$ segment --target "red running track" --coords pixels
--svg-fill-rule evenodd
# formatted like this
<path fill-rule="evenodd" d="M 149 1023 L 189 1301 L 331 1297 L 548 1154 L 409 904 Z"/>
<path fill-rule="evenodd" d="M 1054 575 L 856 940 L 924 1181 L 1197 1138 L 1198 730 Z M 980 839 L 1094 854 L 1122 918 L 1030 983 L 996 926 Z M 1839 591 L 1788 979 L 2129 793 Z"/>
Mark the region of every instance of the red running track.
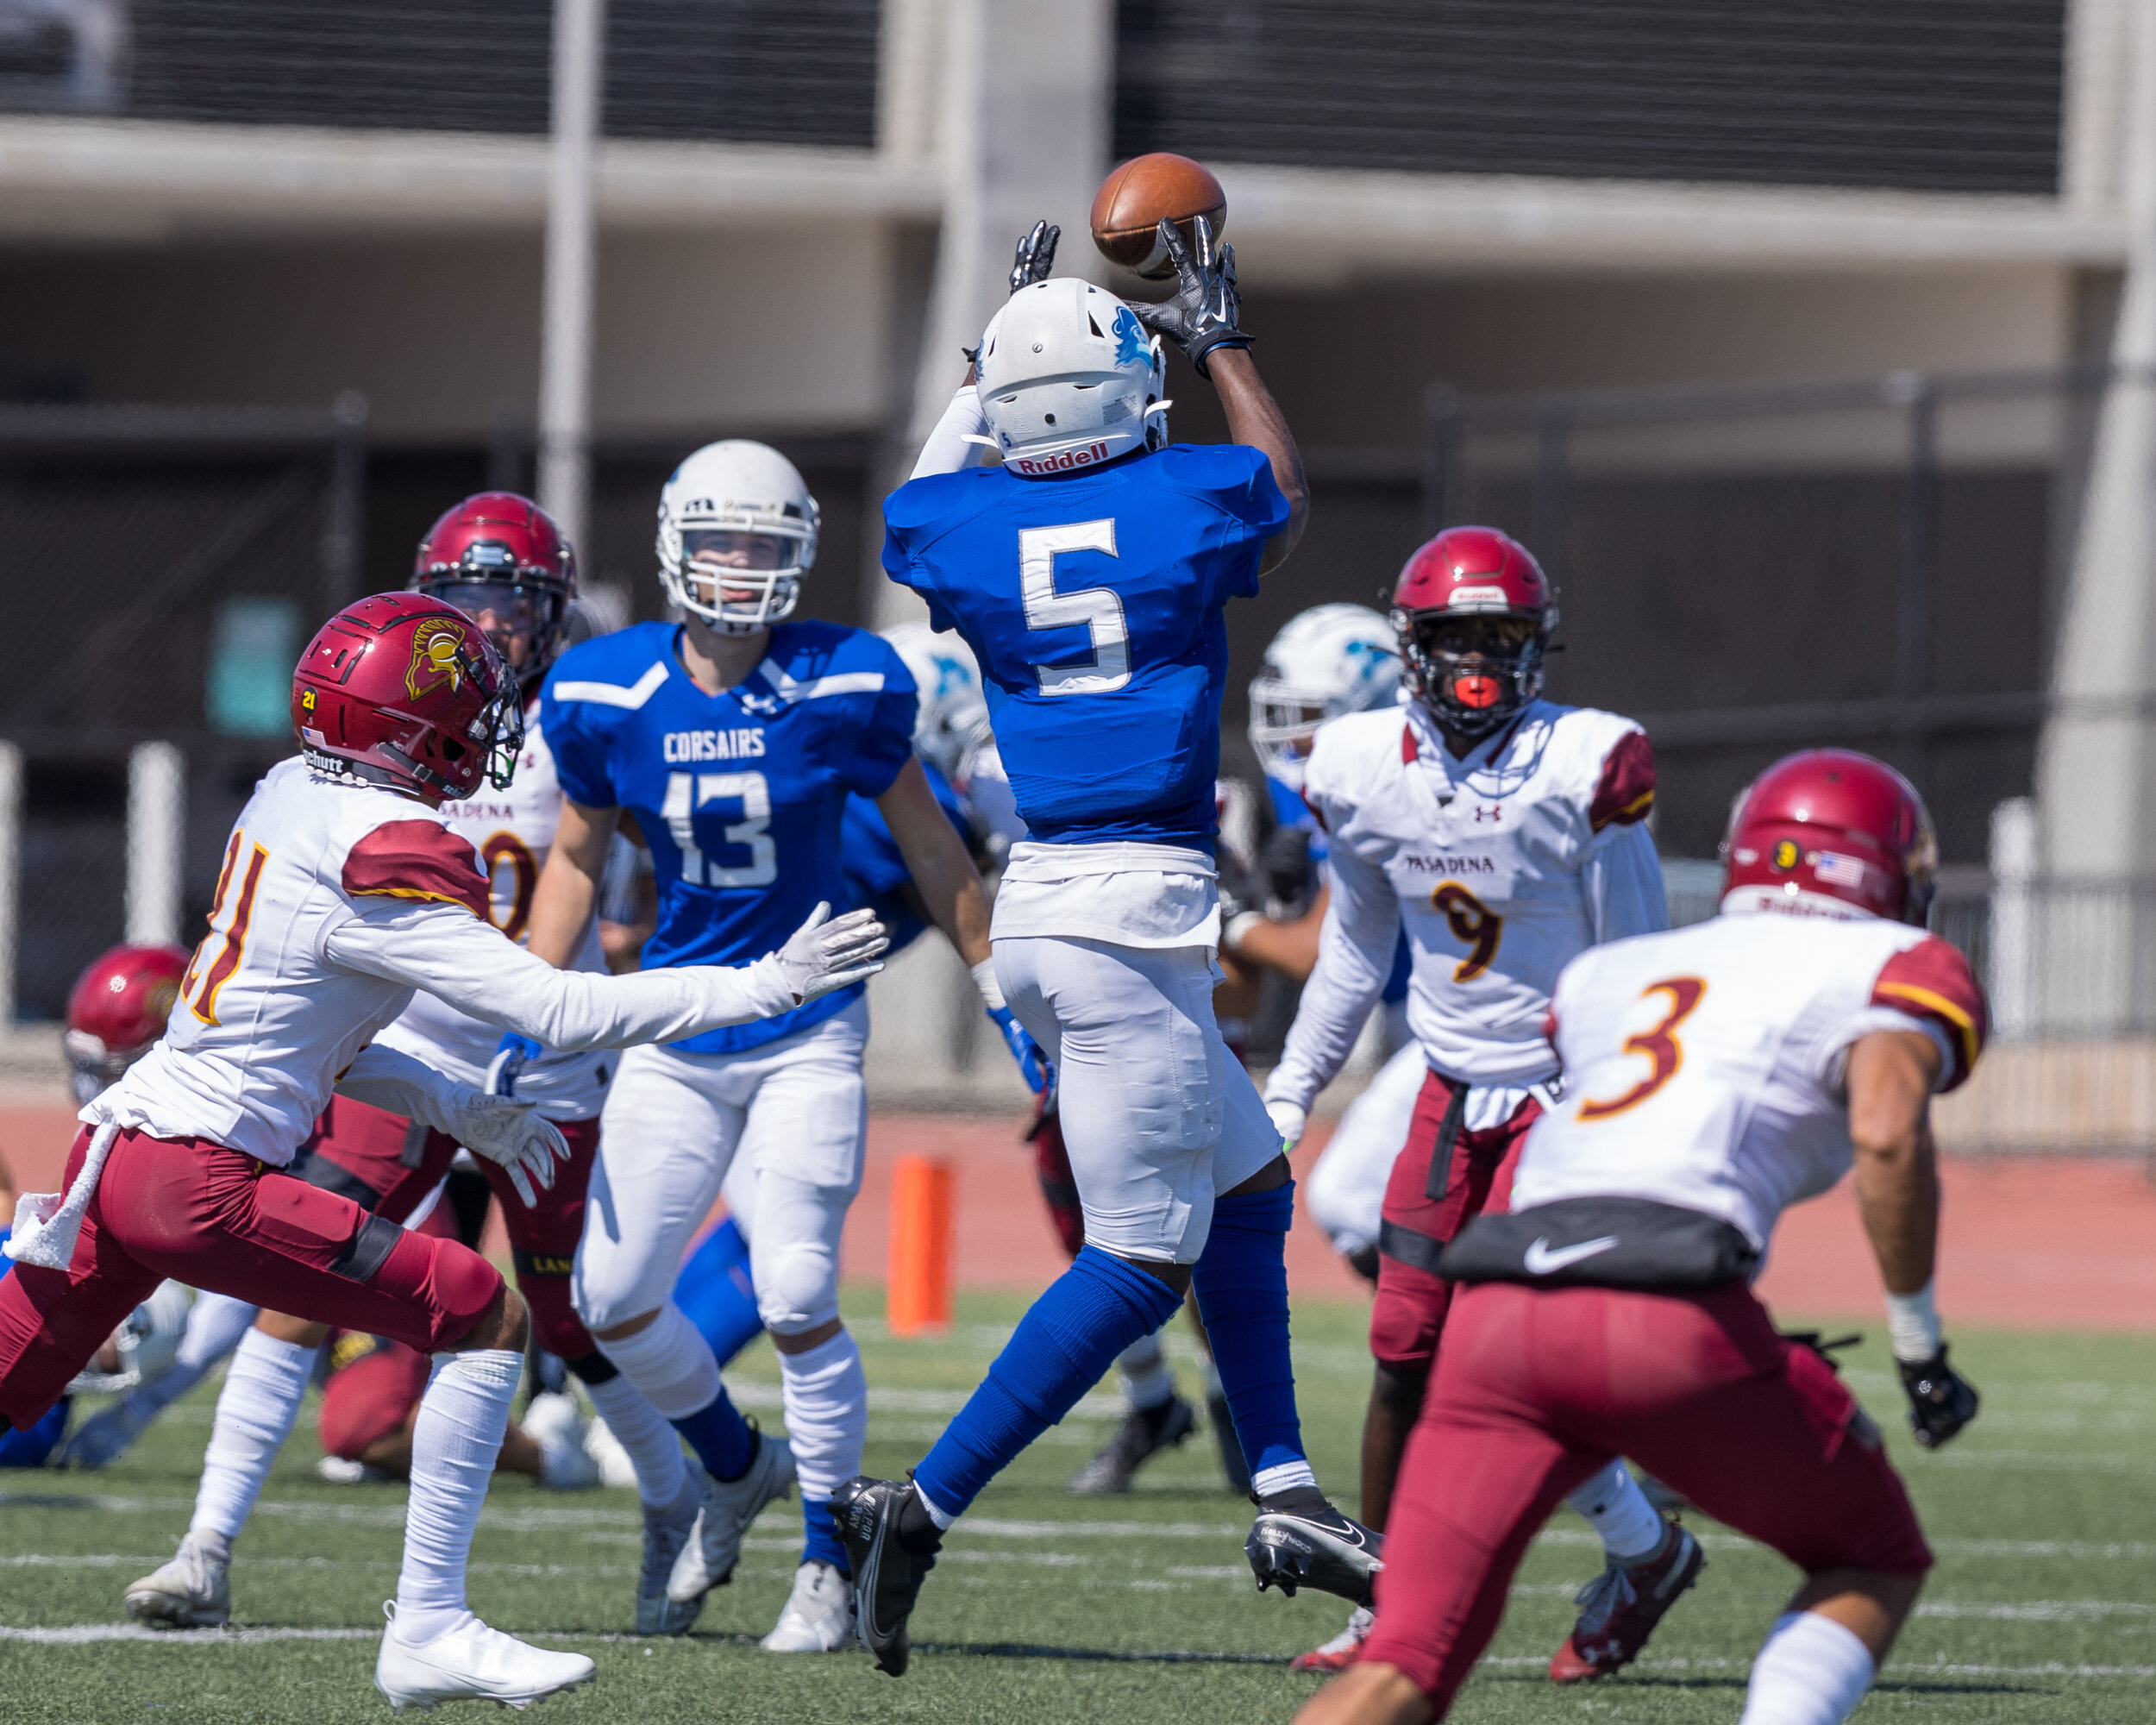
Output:
<path fill-rule="evenodd" d="M 2148 1164 L 2134 1157 L 1990 1157 L 1948 1160 L 1939 1301 L 1948 1322 L 2024 1329 L 2156 1330 L 2156 1191 Z M 1034 1290 L 1051 1281 L 1064 1262 L 1035 1187 L 1031 1148 L 1020 1142 L 1021 1123 L 963 1116 L 882 1115 L 871 1120 L 867 1178 L 845 1233 L 845 1273 L 852 1282 L 879 1282 L 887 1263 L 892 1162 L 908 1151 L 947 1158 L 956 1173 L 956 1277 L 961 1286 Z M 1877 1277 L 1846 1181 L 1825 1197 L 1796 1208 L 1784 1217 L 1761 1289 L 1772 1306 L 1793 1317 L 1877 1319 L 1882 1307 Z M 0 1107 L 0 1148 L 20 1189 L 53 1189 L 75 1126 L 70 1108 Z M 1290 1286 L 1303 1296 L 1362 1299 L 1363 1288 L 1304 1216 L 1288 1239 Z M 1320 1122 L 1294 1157 L 1300 1170 L 1313 1162 L 1330 1127 Z"/>

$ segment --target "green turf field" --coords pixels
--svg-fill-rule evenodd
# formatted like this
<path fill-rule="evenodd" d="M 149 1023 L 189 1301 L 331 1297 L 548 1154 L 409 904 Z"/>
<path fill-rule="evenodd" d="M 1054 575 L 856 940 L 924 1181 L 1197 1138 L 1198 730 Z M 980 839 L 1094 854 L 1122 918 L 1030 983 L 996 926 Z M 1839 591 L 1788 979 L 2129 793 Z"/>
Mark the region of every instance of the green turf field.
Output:
<path fill-rule="evenodd" d="M 1098 1395 L 986 1494 L 922 1596 L 912 1674 L 893 1683 L 856 1650 L 830 1657 L 768 1657 L 752 1643 L 775 1619 L 795 1562 L 798 1510 L 768 1515 L 732 1586 L 716 1594 L 688 1640 L 642 1642 L 627 1634 L 638 1538 L 633 1493 L 546 1494 L 520 1479 L 498 1482 L 473 1553 L 473 1603 L 498 1627 L 588 1650 L 599 1662 L 595 1687 L 548 1704 L 548 1719 L 729 1722 L 910 1719 L 1162 1725 L 1287 1719 L 1317 1682 L 1286 1672 L 1286 1659 L 1338 1628 L 1346 1609 L 1321 1596 L 1257 1596 L 1239 1552 L 1248 1511 L 1221 1490 L 1206 1433 L 1152 1465 L 1126 1499 L 1073 1500 L 1062 1484 L 1106 1433 L 1113 1404 Z M 1939 1458 L 1895 1444 L 1940 1557 L 1928 1594 L 1861 1720 L 2156 1722 L 2156 1464 L 2144 1437 L 2156 1408 L 2156 1339 L 1962 1334 L 1955 1354 L 1987 1397 L 1978 1424 Z M 137 1639 L 120 1624 L 122 1588 L 167 1556 L 185 1525 L 215 1383 L 174 1409 L 132 1454 L 101 1475 L 0 1475 L 0 1720 L 20 1722 L 291 1720 L 315 1725 L 388 1716 L 369 1682 L 381 1602 L 392 1590 L 402 1518 L 401 1487 L 331 1487 L 315 1480 L 311 1407 L 236 1552 L 235 1633 Z M 1734 1720 L 1750 1655 L 1793 1584 L 1779 1558 L 1708 1528 L 1708 1571 L 1633 1671 L 1582 1691 L 1552 1690 L 1540 1669 L 1570 1622 L 1570 1592 L 1599 1565 L 1585 1525 L 1563 1512 L 1524 1567 L 1508 1621 L 1454 1716 L 1470 1722 Z M 1006 1334 L 1020 1302 L 987 1295 L 963 1300 L 955 1337 L 936 1344 L 889 1341 L 866 1297 L 851 1302 L 874 1388 L 869 1469 L 893 1474 L 917 1458 Z M 1308 1306 L 1297 1317 L 1302 1405 L 1321 1477 L 1347 1489 L 1366 1376 L 1359 1307 Z M 1853 1382 L 1883 1423 L 1901 1429 L 1900 1398 L 1877 1335 L 1852 1358 Z M 736 1375 L 746 1402 L 776 1421 L 776 1369 L 759 1346 Z"/>

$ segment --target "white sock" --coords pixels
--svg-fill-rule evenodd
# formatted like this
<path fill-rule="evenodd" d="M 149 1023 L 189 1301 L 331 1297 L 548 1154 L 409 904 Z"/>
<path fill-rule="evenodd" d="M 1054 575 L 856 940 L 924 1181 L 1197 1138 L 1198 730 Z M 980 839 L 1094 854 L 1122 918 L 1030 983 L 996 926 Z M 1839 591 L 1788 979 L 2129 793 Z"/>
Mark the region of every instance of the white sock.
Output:
<path fill-rule="evenodd" d="M 837 1486 L 861 1472 L 868 1418 L 866 1383 L 857 1343 L 843 1327 L 837 1335 L 803 1353 L 778 1353 L 782 1378 L 782 1402 L 789 1446 L 794 1459 L 801 1493 L 805 1497 L 828 1499 Z"/>
<path fill-rule="evenodd" d="M 1116 1359 L 1126 1401 L 1133 1410 L 1144 1411 L 1165 1405 L 1175 1394 L 1174 1378 L 1157 1332 L 1132 1344 Z"/>
<path fill-rule="evenodd" d="M 673 1504 L 680 1496 L 686 1473 L 679 1433 L 624 1374 L 583 1386 L 635 1467 L 640 1499 L 646 1506 L 662 1507 Z"/>
<path fill-rule="evenodd" d="M 1570 1494 L 1566 1502 L 1595 1527 L 1611 1559 L 1620 1564 L 1633 1564 L 1652 1556 L 1664 1539 L 1667 1524 L 1645 1496 L 1620 1458 Z"/>
<path fill-rule="evenodd" d="M 412 1461 L 404 1545 L 398 1588 L 394 1633 L 409 1644 L 421 1644 L 453 1628 L 467 1615 L 466 1571 L 471 1541 L 503 1440 L 524 1361 L 522 1352 L 505 1350 L 476 1350 L 454 1355 L 436 1371 L 421 1402 L 412 1435 Z"/>
<path fill-rule="evenodd" d="M 249 1302 L 215 1293 L 200 1293 L 190 1311 L 186 1327 L 172 1365 L 161 1376 L 128 1392 L 123 1402 L 138 1430 L 168 1406 L 191 1391 L 217 1362 L 231 1352 L 254 1322 L 260 1308 Z"/>
<path fill-rule="evenodd" d="M 1281 1464 L 1259 1471 L 1252 1476 L 1251 1490 L 1261 1499 L 1272 1497 L 1292 1490 L 1306 1488 L 1314 1490 L 1319 1486 L 1313 1470 L 1307 1459 Z"/>
<path fill-rule="evenodd" d="M 243 1527 L 279 1452 L 292 1428 L 319 1351 L 277 1339 L 250 1327 L 241 1338 L 218 1400 L 190 1532 L 214 1533 L 229 1543 Z"/>
<path fill-rule="evenodd" d="M 669 1301 L 654 1321 L 635 1334 L 616 1339 L 597 1341 L 601 1352 L 661 1415 L 669 1420 L 686 1418 L 711 1405 L 722 1389 L 717 1361 L 707 1341 L 678 1307 Z"/>
<path fill-rule="evenodd" d="M 1859 1704 L 1875 1678 L 1877 1667 L 1867 1647 L 1852 1631 L 1814 1611 L 1785 1613 L 1776 1622 L 1752 1669 L 1746 1705 L 1739 1725 L 1840 1725 Z"/>

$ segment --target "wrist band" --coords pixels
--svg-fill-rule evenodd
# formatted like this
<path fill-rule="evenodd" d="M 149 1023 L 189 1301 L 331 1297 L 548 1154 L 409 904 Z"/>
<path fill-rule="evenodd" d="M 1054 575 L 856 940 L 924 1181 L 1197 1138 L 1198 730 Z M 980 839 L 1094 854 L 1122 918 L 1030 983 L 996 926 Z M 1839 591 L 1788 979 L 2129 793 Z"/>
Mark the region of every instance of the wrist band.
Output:
<path fill-rule="evenodd" d="M 970 974 L 989 1011 L 1005 1010 L 1006 1003 L 995 974 L 993 961 L 992 957 L 970 968 Z"/>
<path fill-rule="evenodd" d="M 1229 920 L 1223 932 L 1222 946 L 1232 954 L 1253 927 L 1265 923 L 1268 919 L 1261 911 L 1244 911 L 1238 913 Z"/>
<path fill-rule="evenodd" d="M 1929 1282 L 1914 1295 L 1887 1295 L 1889 1334 L 1892 1350 L 1897 1360 L 1915 1364 L 1935 1358 L 1941 1346 L 1941 1330 L 1934 1303 L 1934 1283 Z"/>

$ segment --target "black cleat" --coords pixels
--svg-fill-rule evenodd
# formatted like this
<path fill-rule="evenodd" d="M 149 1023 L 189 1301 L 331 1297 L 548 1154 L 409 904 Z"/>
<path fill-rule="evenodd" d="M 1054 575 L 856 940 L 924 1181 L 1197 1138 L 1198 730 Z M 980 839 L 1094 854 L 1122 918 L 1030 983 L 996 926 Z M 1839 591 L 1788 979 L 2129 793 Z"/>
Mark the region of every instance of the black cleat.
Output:
<path fill-rule="evenodd" d="M 895 1678 L 905 1675 L 911 1657 L 907 1625 L 923 1578 L 934 1565 L 933 1552 L 917 1557 L 901 1544 L 899 1533 L 899 1515 L 913 1489 L 909 1480 L 888 1481 L 858 1476 L 838 1487 L 830 1499 L 833 1520 L 849 1558 L 856 1590 L 858 1637 L 881 1670 Z"/>
<path fill-rule="evenodd" d="M 1223 1471 L 1230 1490 L 1238 1497 L 1249 1497 L 1252 1484 L 1225 1395 L 1217 1392 L 1208 1396 L 1207 1412 Z"/>
<path fill-rule="evenodd" d="M 1068 1489 L 1075 1495 L 1105 1495 L 1128 1492 L 1136 1471 L 1158 1452 L 1180 1445 L 1194 1430 L 1194 1413 L 1190 1404 L 1177 1395 L 1152 1408 L 1132 1408 L 1106 1446 L 1071 1477 Z"/>
<path fill-rule="evenodd" d="M 1274 1498 L 1272 1508 L 1262 1508 L 1244 1548 L 1261 1592 L 1275 1584 L 1291 1598 L 1305 1585 L 1361 1605 L 1371 1604 L 1375 1576 L 1383 1566 L 1383 1536 L 1339 1512 L 1314 1489 L 1306 1489 Z"/>

